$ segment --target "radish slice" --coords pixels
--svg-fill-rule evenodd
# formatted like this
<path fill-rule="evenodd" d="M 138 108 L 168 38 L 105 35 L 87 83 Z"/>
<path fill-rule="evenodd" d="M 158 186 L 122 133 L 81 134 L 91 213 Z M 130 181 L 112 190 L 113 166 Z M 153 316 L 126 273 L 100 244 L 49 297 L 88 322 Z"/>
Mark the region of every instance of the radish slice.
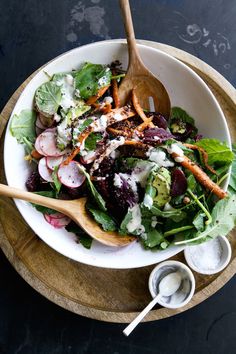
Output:
<path fill-rule="evenodd" d="M 40 146 L 40 142 L 39 144 L 40 140 L 40 137 L 41 133 L 36 139 L 35 144 L 35 148 L 37 151 L 37 152 L 43 156 L 45 155 Z"/>
<path fill-rule="evenodd" d="M 53 216 L 57 214 L 48 215 L 50 214 L 44 214 L 44 217 L 46 221 L 54 227 L 57 228 L 62 228 L 66 226 L 70 223 L 71 219 L 70 218 L 66 216 L 59 218 Z"/>
<path fill-rule="evenodd" d="M 60 165 L 63 161 L 64 160 L 63 156 L 55 157 L 48 157 L 50 156 L 46 157 L 46 163 L 48 168 L 53 171 L 55 168 L 56 167 Z"/>
<path fill-rule="evenodd" d="M 54 131 L 47 131 L 49 130 L 45 131 L 39 136 L 39 142 L 40 148 L 43 152 L 44 157 L 45 156 L 48 156 L 57 157 L 65 154 L 68 150 L 64 150 L 62 151 L 56 147 L 56 140 Z"/>
<path fill-rule="evenodd" d="M 51 171 L 48 168 L 46 164 L 46 158 L 44 157 L 39 160 L 38 169 L 40 175 L 45 181 L 49 182 L 53 182 L 52 175 Z"/>
<path fill-rule="evenodd" d="M 61 165 L 58 170 L 58 177 L 61 183 L 68 187 L 72 188 L 76 188 L 82 185 L 86 178 L 79 168 L 80 164 L 76 161 L 70 161 L 70 163 L 66 165 Z"/>

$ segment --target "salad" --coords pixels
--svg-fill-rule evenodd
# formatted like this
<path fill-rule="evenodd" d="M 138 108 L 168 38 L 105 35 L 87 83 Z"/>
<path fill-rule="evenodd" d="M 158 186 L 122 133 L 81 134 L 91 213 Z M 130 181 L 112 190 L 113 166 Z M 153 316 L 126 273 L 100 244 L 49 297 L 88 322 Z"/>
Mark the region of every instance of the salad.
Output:
<path fill-rule="evenodd" d="M 34 96 L 34 109 L 24 110 L 12 117 L 10 128 L 11 133 L 25 148 L 25 158 L 30 164 L 30 173 L 26 183 L 26 190 L 53 198 L 64 199 L 75 199 L 87 196 L 87 211 L 105 231 L 118 231 L 121 237 L 128 234 L 136 236 L 145 249 L 160 250 L 165 249 L 172 244 L 194 244 L 202 242 L 219 235 L 226 235 L 235 226 L 236 214 L 235 194 L 236 190 L 236 176 L 232 173 L 227 193 L 221 188 L 222 184 L 229 175 L 229 166 L 235 172 L 236 162 L 234 158 L 235 145 L 233 151 L 223 142 L 205 137 L 199 133 L 194 120 L 185 110 L 179 107 L 172 108 L 170 117 L 165 117 L 158 112 L 152 112 L 142 109 L 133 89 L 130 101 L 124 108 L 119 105 L 118 86 L 125 75 L 117 61 L 109 65 L 85 63 L 77 70 L 55 74 L 37 89 Z M 37 210 L 43 213 L 46 221 L 56 228 L 66 227 L 67 230 L 78 235 L 78 240 L 89 249 L 93 240 L 66 216 L 55 211 L 38 205 L 33 205 Z"/>

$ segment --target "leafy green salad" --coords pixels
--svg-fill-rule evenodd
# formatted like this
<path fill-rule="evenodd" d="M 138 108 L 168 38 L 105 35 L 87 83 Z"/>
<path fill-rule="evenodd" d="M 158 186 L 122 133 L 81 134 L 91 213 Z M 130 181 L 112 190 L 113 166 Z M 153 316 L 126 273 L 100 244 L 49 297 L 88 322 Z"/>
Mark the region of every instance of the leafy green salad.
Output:
<path fill-rule="evenodd" d="M 198 130 L 194 120 L 184 109 L 177 107 L 172 108 L 170 117 L 165 117 L 159 112 L 152 112 L 142 109 L 133 90 L 131 99 L 126 106 L 120 107 L 118 91 L 120 83 L 125 75 L 117 61 L 109 65 L 85 63 L 77 70 L 65 73 L 58 73 L 49 78 L 35 91 L 33 109 L 22 111 L 11 119 L 10 132 L 25 149 L 25 158 L 31 166 L 26 185 L 28 191 L 59 199 L 75 199 L 87 196 L 87 211 L 105 231 L 118 232 L 120 236 L 129 235 L 135 236 L 145 249 L 162 250 L 172 245 L 193 244 L 200 243 L 220 235 L 227 235 L 234 226 L 236 218 L 236 171 L 235 144 L 232 151 L 225 142 L 202 136 Z M 87 235 L 68 217 L 51 209 L 35 205 L 33 206 L 44 215 L 45 220 L 55 228 L 64 228 L 78 235 L 78 241 L 87 248 L 91 247 L 92 239 Z M 230 180 L 227 192 L 221 187 L 230 176 Z"/>

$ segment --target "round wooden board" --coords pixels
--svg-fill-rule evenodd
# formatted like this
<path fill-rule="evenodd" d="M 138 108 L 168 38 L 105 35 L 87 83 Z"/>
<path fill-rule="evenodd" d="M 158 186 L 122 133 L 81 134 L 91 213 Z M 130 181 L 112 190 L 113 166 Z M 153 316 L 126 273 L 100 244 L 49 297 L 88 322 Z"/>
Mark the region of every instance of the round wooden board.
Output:
<path fill-rule="evenodd" d="M 59 254 L 50 248 L 37 237 L 23 220 L 12 200 L 0 197 L 0 246 L 11 263 L 20 275 L 36 290 L 50 300 L 64 308 L 83 316 L 109 322 L 130 322 L 137 314 L 151 299 L 147 285 L 149 275 L 154 266 L 128 270 L 112 270 L 93 267 L 75 262 Z M 216 96 L 225 114 L 230 129 L 232 140 L 236 141 L 236 90 L 221 75 L 208 65 L 195 57 L 183 51 L 166 45 L 148 41 L 140 41 L 140 43 L 160 49 L 174 56 L 188 65 L 201 76 Z M 231 262 L 225 270 L 219 274 L 210 276 L 202 276 L 195 273 L 196 283 L 196 292 L 190 303 L 183 308 L 175 310 L 160 308 L 155 308 L 146 316 L 145 321 L 150 321 L 165 318 L 184 311 L 205 300 L 219 289 L 234 275 L 236 267 L 236 231 L 233 231 L 229 237 L 233 249 Z M 1 183 L 6 183 L 3 168 L 3 159 L 2 155 L 4 136 L 3 132 L 13 108 L 19 96 L 26 85 L 35 74 L 35 72 L 22 84 L 9 100 L 1 115 L 0 124 L 1 167 L 0 176 Z M 173 258 L 185 262 L 182 253 Z"/>

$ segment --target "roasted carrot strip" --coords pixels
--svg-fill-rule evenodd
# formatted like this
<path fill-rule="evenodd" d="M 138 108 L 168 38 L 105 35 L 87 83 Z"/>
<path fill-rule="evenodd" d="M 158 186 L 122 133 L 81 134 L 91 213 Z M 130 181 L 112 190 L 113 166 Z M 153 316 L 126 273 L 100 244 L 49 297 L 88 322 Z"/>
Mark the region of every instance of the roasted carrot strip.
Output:
<path fill-rule="evenodd" d="M 153 123 L 152 122 L 153 116 L 152 116 L 148 118 L 147 119 L 147 120 L 142 123 L 138 126 L 137 127 L 136 129 L 140 132 L 141 132 L 146 129 L 146 128 L 150 126 L 153 127 Z"/>
<path fill-rule="evenodd" d="M 148 145 L 141 142 L 142 141 L 132 140 L 126 140 L 124 144 L 125 145 L 131 145 L 138 148 L 147 148 L 148 146 Z"/>
<path fill-rule="evenodd" d="M 111 112 L 112 108 L 111 103 L 107 103 L 104 105 L 105 106 L 100 109 L 103 113 L 107 113 Z"/>
<path fill-rule="evenodd" d="M 216 172 L 212 167 L 208 165 L 208 155 L 206 151 L 202 148 L 196 145 L 185 143 L 182 144 L 185 146 L 193 150 L 197 150 L 201 153 L 203 160 L 203 162 L 205 166 L 208 170 L 214 174 L 216 174 Z"/>
<path fill-rule="evenodd" d="M 33 150 L 31 153 L 31 156 L 36 159 L 40 159 L 42 156 L 40 153 L 39 154 L 37 150 Z"/>
<path fill-rule="evenodd" d="M 145 114 L 141 106 L 140 105 L 140 104 L 133 88 L 132 93 L 132 102 L 135 109 L 137 113 L 142 119 L 145 124 L 146 122 L 146 126 L 154 127 L 154 124 L 152 122 L 150 123 L 149 119 Z"/>
<path fill-rule="evenodd" d="M 91 105 L 95 104 L 98 99 L 107 91 L 110 86 L 111 85 L 106 85 L 108 86 L 105 86 L 99 89 L 99 90 L 96 95 L 92 96 L 88 99 L 86 103 L 87 105 Z"/>
<path fill-rule="evenodd" d="M 221 199 L 222 199 L 227 196 L 227 193 L 222 189 L 208 177 L 208 176 L 195 162 L 191 161 L 188 157 L 184 156 L 180 156 L 176 153 L 171 153 L 172 157 L 175 158 L 179 157 L 180 159 L 180 164 L 187 169 L 192 172 L 192 173 L 198 182 L 199 181 L 204 187 L 212 192 Z"/>
<path fill-rule="evenodd" d="M 117 129 L 110 127 L 109 128 L 108 126 L 107 131 L 110 133 L 116 136 L 123 136 L 130 137 L 132 135 L 132 131 L 130 131 L 130 134 L 125 131 Z"/>
<path fill-rule="evenodd" d="M 70 161 L 72 161 L 75 156 L 80 152 L 81 147 L 86 139 L 90 134 L 93 130 L 93 128 L 92 127 L 88 127 L 79 135 L 78 140 L 78 147 L 72 151 L 72 152 L 63 163 L 63 164 L 67 165 Z"/>
<path fill-rule="evenodd" d="M 116 79 L 113 79 L 112 82 L 112 92 L 114 103 L 115 108 L 118 108 L 120 105 L 120 101 L 118 91 L 118 84 Z"/>

